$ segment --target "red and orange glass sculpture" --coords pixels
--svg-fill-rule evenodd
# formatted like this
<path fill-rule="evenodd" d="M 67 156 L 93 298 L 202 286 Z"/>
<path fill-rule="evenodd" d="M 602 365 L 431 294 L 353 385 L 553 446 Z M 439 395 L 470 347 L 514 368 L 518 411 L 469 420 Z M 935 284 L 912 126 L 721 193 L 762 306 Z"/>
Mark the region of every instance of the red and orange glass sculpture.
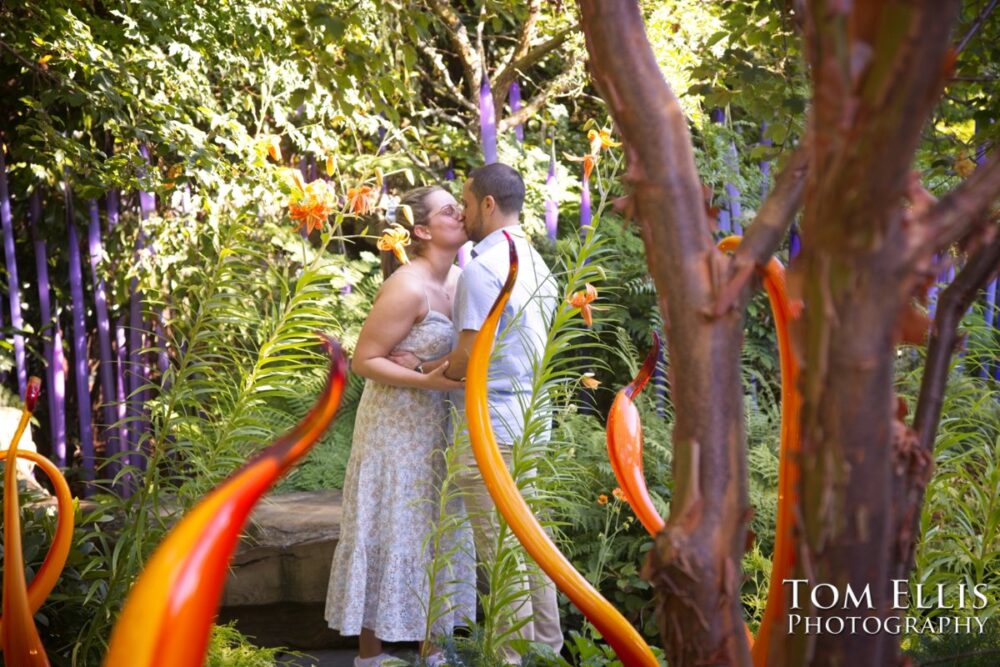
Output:
<path fill-rule="evenodd" d="M 192 667 L 202 664 L 225 580 L 229 561 L 237 545 L 241 531 L 253 507 L 270 486 L 308 452 L 332 421 L 339 407 L 346 379 L 346 362 L 338 344 L 333 339 L 325 338 L 324 342 L 331 359 L 331 369 L 325 389 L 316 404 L 298 425 L 252 459 L 191 510 L 158 547 L 133 587 L 113 632 L 105 667 Z"/>
<path fill-rule="evenodd" d="M 336 416 L 346 381 L 346 360 L 338 344 L 331 337 L 322 338 L 331 363 L 327 384 L 316 404 L 297 426 L 254 457 L 191 510 L 160 544 L 132 589 L 113 632 L 105 663 L 106 667 L 195 667 L 202 665 L 227 572 L 228 564 L 253 506 L 273 484 L 310 450 Z M 5 472 L 4 499 L 4 561 L 3 614 L 0 641 L 6 664 L 28 667 L 41 667 L 49 664 L 32 618 L 56 582 L 68 554 L 73 530 L 73 502 L 64 478 L 48 460 L 32 452 L 17 452 L 17 443 L 25 428 L 38 397 L 40 381 L 32 377 L 20 423 L 9 451 L 0 453 L 0 458 L 24 457 L 40 465 L 52 481 L 56 491 L 59 513 L 54 543 L 30 586 L 26 586 L 20 532 L 16 466 L 9 462 Z"/>

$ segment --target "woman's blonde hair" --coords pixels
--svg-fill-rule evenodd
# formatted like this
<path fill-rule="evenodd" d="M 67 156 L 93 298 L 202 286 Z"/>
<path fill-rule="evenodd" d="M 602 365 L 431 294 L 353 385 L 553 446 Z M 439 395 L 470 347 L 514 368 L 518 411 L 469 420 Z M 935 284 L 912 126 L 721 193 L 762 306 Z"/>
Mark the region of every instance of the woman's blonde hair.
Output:
<path fill-rule="evenodd" d="M 436 191 L 448 191 L 438 184 L 414 188 L 405 193 L 400 200 L 398 206 L 408 206 L 412 214 L 413 226 L 397 208 L 393 221 L 385 221 L 382 231 L 397 223 L 410 233 L 410 244 L 407 248 L 408 254 L 418 255 L 422 252 L 424 241 L 415 235 L 413 227 L 417 225 L 427 225 L 432 212 L 427 202 L 429 195 Z M 381 263 L 383 278 L 387 278 L 402 265 L 392 252 L 382 252 Z"/>

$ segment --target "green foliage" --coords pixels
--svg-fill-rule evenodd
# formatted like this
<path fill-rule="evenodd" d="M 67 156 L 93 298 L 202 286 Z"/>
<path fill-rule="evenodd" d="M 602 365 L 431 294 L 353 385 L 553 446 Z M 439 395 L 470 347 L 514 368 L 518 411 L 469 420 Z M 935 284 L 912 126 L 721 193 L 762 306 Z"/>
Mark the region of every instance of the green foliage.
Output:
<path fill-rule="evenodd" d="M 208 652 L 205 661 L 205 667 L 270 667 L 280 665 L 292 666 L 299 663 L 294 659 L 300 654 L 287 652 L 282 649 L 258 647 L 254 645 L 231 624 L 213 626 Z"/>
<path fill-rule="evenodd" d="M 921 583 L 927 591 L 943 584 L 946 604 L 956 606 L 956 610 L 930 609 L 909 611 L 921 620 L 941 615 L 975 616 L 986 621 L 986 633 L 932 635 L 918 634 L 905 637 L 903 647 L 919 664 L 964 665 L 995 664 L 1000 649 L 996 621 L 1000 606 L 995 596 L 987 595 L 989 602 L 984 609 L 958 608 L 958 587 L 985 584 L 990 591 L 1000 585 L 996 575 L 1000 570 L 1000 471 L 1000 393 L 994 380 L 979 377 L 980 364 L 995 358 L 994 329 L 983 324 L 982 309 L 976 308 L 967 313 L 960 326 L 968 345 L 963 355 L 953 358 L 944 397 L 941 420 L 934 451 L 935 469 L 927 487 L 920 522 L 920 537 L 916 547 L 916 567 L 910 578 L 910 588 Z M 924 358 L 924 350 L 907 350 L 900 356 L 897 390 L 913 410 L 918 393 Z"/>
<path fill-rule="evenodd" d="M 703 57 L 700 63 L 693 64 L 690 75 L 693 85 L 689 91 L 703 95 L 706 106 L 728 109 L 727 116 L 747 121 L 747 146 L 757 142 L 762 122 L 767 124 L 765 135 L 777 148 L 792 142 L 801 135 L 809 91 L 807 73 L 793 16 L 786 10 L 786 3 L 770 0 L 756 0 L 742 3 L 727 3 L 719 8 L 716 31 L 704 37 L 698 48 Z M 775 153 L 762 149 L 749 155 L 754 162 L 773 157 Z"/>
<path fill-rule="evenodd" d="M 957 584 L 985 584 L 992 589 L 1000 585 L 1000 505 L 997 499 L 1000 495 L 1000 391 L 981 380 L 955 373 L 951 376 L 945 396 L 942 421 L 935 447 L 936 471 L 928 486 L 921 516 L 921 539 L 917 548 L 916 569 L 911 580 L 912 584 L 923 583 L 929 589 L 942 582 L 952 596 L 957 595 Z M 981 618 L 995 617 L 1000 610 L 997 600 L 991 596 L 990 606 L 975 613 Z M 940 614 L 940 610 L 927 610 L 927 615 Z"/>
<path fill-rule="evenodd" d="M 902 643 L 906 653 L 916 664 L 941 667 L 994 667 L 1000 654 L 1000 626 L 994 620 L 985 625 L 983 633 L 944 633 L 940 634 L 924 633 L 906 637 Z M 978 626 L 973 622 L 972 626 L 975 630 Z"/>
<path fill-rule="evenodd" d="M 560 544 L 571 561 L 612 604 L 652 642 L 659 642 L 651 587 L 640 575 L 640 569 L 653 543 L 645 529 L 635 518 L 630 508 L 614 494 L 617 484 L 608 459 L 604 425 L 593 415 L 570 413 L 561 415 L 556 439 L 563 441 L 570 447 L 562 464 L 563 474 L 573 482 L 574 503 L 559 508 L 562 537 Z M 638 405 L 644 429 L 644 467 L 654 505 L 663 517 L 669 512 L 671 476 L 670 422 L 657 417 L 649 397 L 641 395 Z M 581 614 L 572 606 L 563 610 L 567 628 L 586 628 Z"/>
<path fill-rule="evenodd" d="M 162 187 L 168 166 L 182 165 L 180 181 L 214 190 L 229 179 L 234 169 L 262 154 L 255 143 L 264 132 L 288 133 L 300 151 L 335 152 L 344 130 L 374 132 L 376 120 L 363 114 L 376 105 L 388 108 L 403 90 L 393 69 L 376 66 L 386 40 L 379 40 L 376 4 L 368 2 L 337 5 L 269 0 L 223 5 L 196 0 L 156 4 L 127 0 L 93 8 L 59 0 L 35 3 L 30 13 L 3 12 L 8 27 L 4 79 L 15 84 L 19 114 L 12 150 L 25 159 L 32 177 L 57 182 L 67 165 L 83 184 L 100 192 L 113 185 L 134 189 L 138 184 L 136 142 L 147 143 L 169 163 L 146 174 L 147 190 Z M 105 153 L 105 131 L 127 148 L 112 160 Z M 372 95 L 379 90 L 393 93 L 388 99 Z M 336 135 L 328 132 L 334 122 L 342 127 Z"/>

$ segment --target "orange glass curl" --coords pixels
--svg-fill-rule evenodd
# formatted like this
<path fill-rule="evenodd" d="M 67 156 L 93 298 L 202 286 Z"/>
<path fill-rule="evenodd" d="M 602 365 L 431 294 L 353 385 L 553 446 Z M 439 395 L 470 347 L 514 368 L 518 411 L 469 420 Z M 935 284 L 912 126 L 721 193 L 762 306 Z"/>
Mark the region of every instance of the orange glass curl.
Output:
<path fill-rule="evenodd" d="M 619 391 L 609 413 L 606 434 L 610 461 L 615 475 L 624 493 L 625 499 L 648 532 L 654 536 L 663 528 L 665 522 L 654 507 L 645 482 L 642 455 L 643 450 L 641 421 L 633 400 L 645 386 L 654 371 L 659 354 L 661 343 L 659 335 L 653 332 L 653 345 L 638 374 L 629 385 Z"/>
<path fill-rule="evenodd" d="M 787 295 L 784 267 L 775 257 L 762 270 L 764 287 L 767 293 L 775 323 L 778 344 L 782 394 L 777 517 L 772 570 L 767 601 L 752 652 L 754 664 L 762 667 L 767 661 L 771 628 L 783 617 L 785 598 L 781 582 L 790 575 L 794 564 L 793 513 L 798 501 L 798 487 L 800 476 L 799 461 L 801 449 L 800 420 L 802 399 L 798 389 L 799 367 L 792 350 L 788 323 L 797 317 L 797 312 Z M 724 252 L 733 251 L 739 244 L 742 237 L 730 236 L 720 241 L 718 247 Z"/>
<path fill-rule="evenodd" d="M 326 387 L 315 405 L 298 425 L 252 459 L 191 510 L 157 548 L 132 590 L 112 634 L 109 650 L 104 663 L 106 667 L 196 667 L 202 665 L 231 557 L 238 543 L 241 531 L 254 505 L 276 480 L 307 453 L 332 421 L 339 407 L 346 379 L 346 360 L 338 344 L 332 338 L 324 337 L 323 341 L 330 358 L 331 366 Z"/>
<path fill-rule="evenodd" d="M 23 455 L 17 451 L 20 439 L 28 425 L 40 391 L 41 380 L 32 376 L 26 389 L 26 399 L 16 431 L 5 455 L 7 462 L 4 475 L 4 559 L 2 611 L 4 621 L 0 642 L 3 648 L 5 663 L 22 667 L 48 667 L 49 663 L 34 623 L 32 607 L 27 585 L 22 548 L 16 457 Z M 53 566 L 57 565 L 60 570 L 63 564 L 52 562 Z"/>
<path fill-rule="evenodd" d="M 536 520 L 520 493 L 506 466 L 496 443 L 489 416 L 487 385 L 489 361 L 500 318 L 514 285 L 518 269 L 517 253 L 511 236 L 505 232 L 510 250 L 510 266 L 506 282 L 477 336 L 471 352 L 467 368 L 466 411 L 471 442 L 478 466 L 487 488 L 497 507 L 525 549 L 542 569 L 595 626 L 626 666 L 655 667 L 659 664 L 648 646 L 633 626 L 576 571 Z"/>

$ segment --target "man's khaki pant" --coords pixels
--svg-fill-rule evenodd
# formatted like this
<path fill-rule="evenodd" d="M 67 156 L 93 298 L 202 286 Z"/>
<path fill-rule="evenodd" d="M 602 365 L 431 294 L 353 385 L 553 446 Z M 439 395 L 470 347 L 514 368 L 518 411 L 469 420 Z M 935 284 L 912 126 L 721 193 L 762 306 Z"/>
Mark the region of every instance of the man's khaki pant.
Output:
<path fill-rule="evenodd" d="M 553 582 L 533 564 L 529 567 L 522 562 L 519 567 L 521 587 L 530 590 L 522 596 L 520 605 L 511 612 L 515 623 L 527 618 L 515 637 L 548 645 L 558 654 L 563 644 L 557 600 L 557 590 Z M 477 559 L 481 564 L 493 562 L 499 529 L 495 505 L 478 470 L 476 463 L 473 459 L 464 473 L 458 476 L 457 481 L 463 493 L 465 504 L 472 523 Z M 508 646 L 503 652 L 510 664 L 520 664 L 520 656 Z M 510 447 L 501 445 L 500 449 L 507 466 L 512 468 Z M 505 622 L 498 628 L 502 631 L 507 627 Z"/>

